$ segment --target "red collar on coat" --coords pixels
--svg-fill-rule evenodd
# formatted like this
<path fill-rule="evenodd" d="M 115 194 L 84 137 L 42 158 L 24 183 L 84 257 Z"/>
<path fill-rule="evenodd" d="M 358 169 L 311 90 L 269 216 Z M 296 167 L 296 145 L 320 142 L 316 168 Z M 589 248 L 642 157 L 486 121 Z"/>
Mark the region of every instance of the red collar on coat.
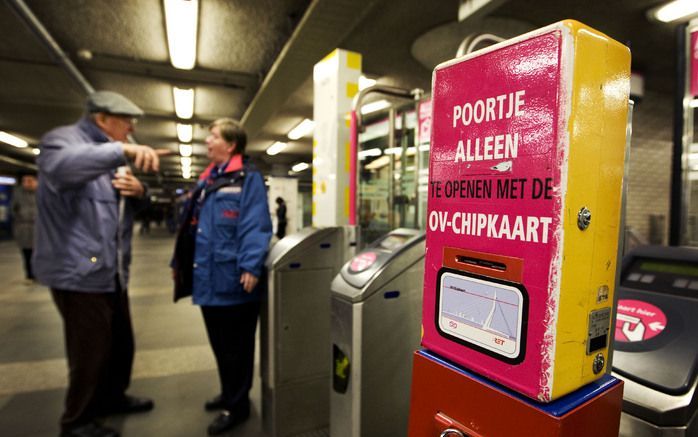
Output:
<path fill-rule="evenodd" d="M 241 154 L 236 154 L 229 160 L 223 172 L 223 173 L 227 173 L 239 170 L 243 168 L 243 160 Z M 199 177 L 199 181 L 205 180 L 209 178 L 211 171 L 215 166 L 215 163 L 212 162 L 201 174 Z"/>

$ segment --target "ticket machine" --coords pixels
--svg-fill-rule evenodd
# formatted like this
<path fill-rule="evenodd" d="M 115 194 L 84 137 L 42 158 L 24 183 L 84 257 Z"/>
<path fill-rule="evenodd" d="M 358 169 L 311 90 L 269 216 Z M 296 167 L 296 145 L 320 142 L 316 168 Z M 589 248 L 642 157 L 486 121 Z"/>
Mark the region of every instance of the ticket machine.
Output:
<path fill-rule="evenodd" d="M 423 347 L 534 399 L 547 403 L 602 376 L 606 370 L 618 248 L 630 72 L 630 52 L 625 46 L 576 21 L 566 20 L 436 66 L 433 81 L 433 109 L 424 288 Z"/>
<path fill-rule="evenodd" d="M 416 230 L 399 228 L 378 239 L 344 265 L 332 282 L 331 318 L 332 366 L 333 370 L 330 400 L 330 436 L 336 437 L 406 436 L 411 374 L 411 354 L 419 346 L 421 311 L 421 283 L 423 275 L 424 233 Z"/>
<path fill-rule="evenodd" d="M 614 374 L 626 381 L 621 422 L 621 436 L 634 437 L 667 436 L 698 436 L 698 394 L 697 390 L 698 380 L 698 249 L 674 247 L 644 246 L 635 249 L 624 258 L 619 287 L 613 363 Z"/>
<path fill-rule="evenodd" d="M 607 374 L 620 232 L 631 55 L 627 47 L 578 22 L 565 20 L 436 66 L 433 76 L 432 118 L 423 309 L 423 351 L 415 354 L 409 437 L 425 437 L 543 435 L 548 437 L 589 435 L 614 437 L 618 434 L 623 383 Z"/>

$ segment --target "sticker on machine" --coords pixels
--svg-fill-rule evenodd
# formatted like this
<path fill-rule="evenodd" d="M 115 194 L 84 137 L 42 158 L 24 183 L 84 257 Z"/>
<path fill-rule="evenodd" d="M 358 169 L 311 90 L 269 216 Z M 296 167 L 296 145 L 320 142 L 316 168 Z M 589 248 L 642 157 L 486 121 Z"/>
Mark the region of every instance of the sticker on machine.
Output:
<path fill-rule="evenodd" d="M 525 288 L 520 284 L 451 269 L 443 268 L 439 273 L 437 284 L 438 295 L 436 317 L 437 330 L 445 337 L 506 362 L 513 364 L 523 361 L 525 350 L 525 329 L 527 325 L 528 307 L 528 298 Z"/>
<path fill-rule="evenodd" d="M 618 299 L 617 316 L 615 332 L 615 340 L 621 342 L 634 342 L 645 341 L 658 335 L 666 328 L 667 322 L 667 318 L 665 314 L 661 309 L 654 305 L 644 301 L 631 299 Z"/>

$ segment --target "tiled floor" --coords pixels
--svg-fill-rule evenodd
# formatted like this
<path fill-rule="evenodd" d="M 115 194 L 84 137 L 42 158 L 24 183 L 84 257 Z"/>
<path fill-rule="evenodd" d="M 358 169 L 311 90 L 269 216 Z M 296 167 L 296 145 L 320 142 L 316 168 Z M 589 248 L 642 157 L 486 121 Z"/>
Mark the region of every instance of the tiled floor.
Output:
<path fill-rule="evenodd" d="M 131 393 L 154 398 L 156 406 L 152 412 L 136 415 L 110 417 L 105 422 L 117 429 L 126 437 L 157 436 L 205 436 L 208 423 L 216 416 L 203 410 L 203 402 L 218 392 L 218 383 L 213 356 L 209 347 L 199 309 L 187 300 L 172 304 L 170 275 L 168 265 L 174 240 L 161 228 L 154 228 L 149 235 L 135 237 L 130 291 L 132 316 L 137 344 Z M 0 246 L 0 376 L 0 437 L 30 437 L 58 436 L 58 420 L 61 413 L 67 378 L 67 368 L 65 364 L 61 321 L 47 288 L 36 284 L 24 284 L 20 253 L 12 241 L 1 241 Z M 261 427 L 260 378 L 257 370 L 252 391 L 253 412 L 250 420 L 231 431 L 229 435 L 244 437 L 264 436 Z"/>

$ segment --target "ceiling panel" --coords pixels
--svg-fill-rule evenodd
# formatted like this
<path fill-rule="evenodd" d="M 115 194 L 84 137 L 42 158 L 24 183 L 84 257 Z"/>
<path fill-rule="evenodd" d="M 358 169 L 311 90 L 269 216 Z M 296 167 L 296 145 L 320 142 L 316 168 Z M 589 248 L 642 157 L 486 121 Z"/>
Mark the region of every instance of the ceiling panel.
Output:
<path fill-rule="evenodd" d="M 66 101 L 78 104 L 84 100 L 83 95 L 67 74 L 60 68 L 50 65 L 39 65 L 6 61 L 0 60 L 0 94 L 3 98 L 3 102 L 20 100 L 35 101 Z"/>
<path fill-rule="evenodd" d="M 206 28 L 199 31 L 198 66 L 220 70 L 230 70 L 257 73 L 267 70 L 290 35 L 297 20 L 309 1 L 256 0 L 252 2 L 247 0 L 220 0 L 200 2 L 200 23 L 206 23 Z"/>
<path fill-rule="evenodd" d="M 239 120 L 252 97 L 252 92 L 244 90 L 217 86 L 204 85 L 200 85 L 195 88 L 195 112 L 199 118 L 212 121 L 217 118 L 224 117 L 231 117 Z"/>
<path fill-rule="evenodd" d="M 0 2 L 0 42 L 0 58 L 6 58 L 32 60 L 39 62 L 52 62 L 51 58 L 44 48 L 25 24 L 18 19 L 14 12 L 9 6 L 7 2 Z"/>
<path fill-rule="evenodd" d="M 162 0 L 62 0 L 58 1 L 36 0 L 24 0 L 29 7 L 49 31 L 64 51 L 74 57 L 78 49 L 87 49 L 95 52 L 131 58 L 166 62 L 168 57 Z"/>

